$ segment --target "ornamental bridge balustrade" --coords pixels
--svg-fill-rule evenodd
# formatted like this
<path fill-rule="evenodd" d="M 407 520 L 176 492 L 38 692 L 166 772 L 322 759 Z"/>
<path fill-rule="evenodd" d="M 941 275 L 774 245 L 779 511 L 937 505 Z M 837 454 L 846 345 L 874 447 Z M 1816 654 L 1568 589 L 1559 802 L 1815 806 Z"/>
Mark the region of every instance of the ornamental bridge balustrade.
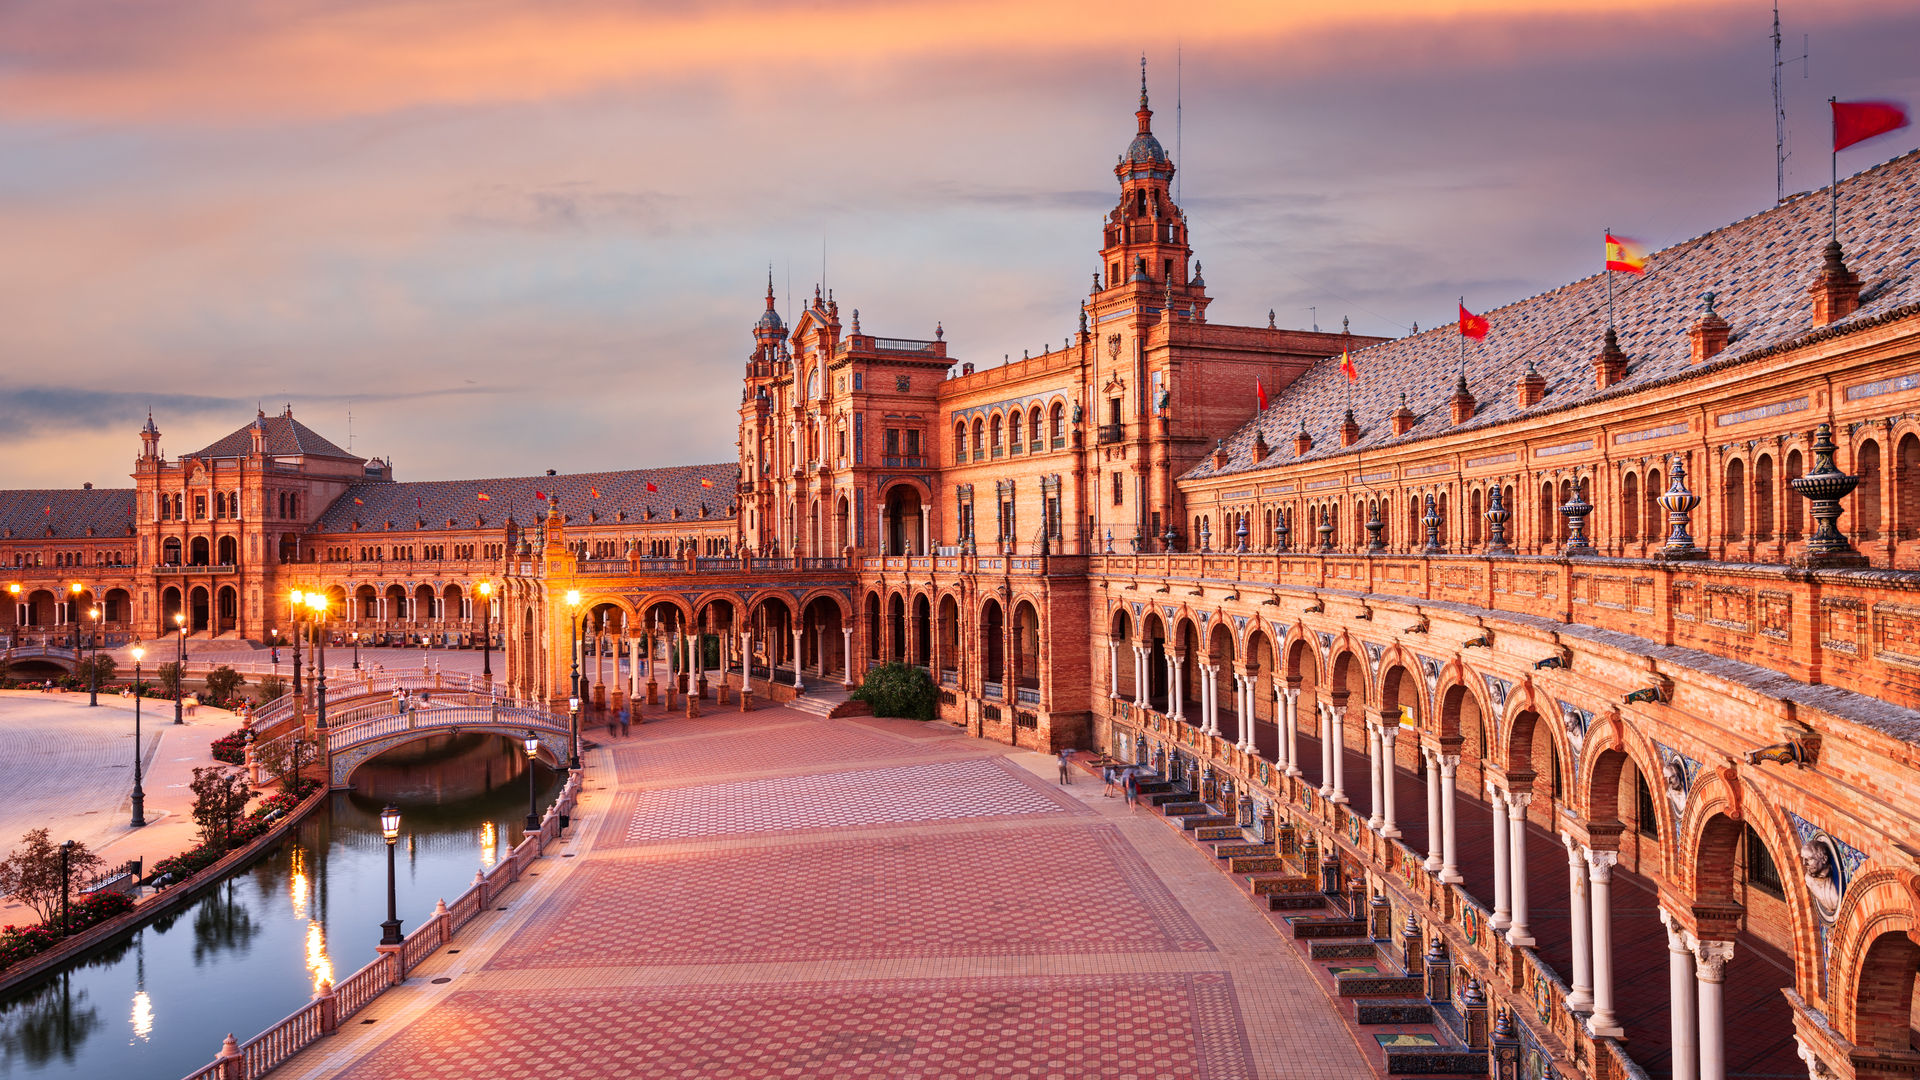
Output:
<path fill-rule="evenodd" d="M 1371 913 L 1371 927 L 1415 973 L 1437 940 L 1453 971 L 1447 992 L 1457 1007 L 1470 974 L 1527 1044 L 1570 1076 L 1629 1077 L 1676 1052 L 1698 1077 L 1798 1068 L 1797 1055 L 1840 1077 L 1913 1075 L 1913 975 L 1920 952 L 1920 866 L 1903 836 L 1912 811 L 1896 795 L 1920 779 L 1911 713 L 1885 700 L 1902 690 L 1896 661 L 1864 630 L 1848 666 L 1823 657 L 1833 637 L 1811 646 L 1805 619 L 1790 623 L 1777 651 L 1698 617 L 1709 588 L 1780 591 L 1804 613 L 1839 597 L 1872 610 L 1914 587 L 1900 575 L 1593 559 L 1175 554 L 1091 558 L 1098 688 L 1093 745 L 1179 774 L 1258 835 L 1298 850 L 1310 836 Z M 1810 667 L 1829 677 L 1826 686 L 1792 680 Z M 1639 600 L 1600 604 L 1631 586 Z"/>

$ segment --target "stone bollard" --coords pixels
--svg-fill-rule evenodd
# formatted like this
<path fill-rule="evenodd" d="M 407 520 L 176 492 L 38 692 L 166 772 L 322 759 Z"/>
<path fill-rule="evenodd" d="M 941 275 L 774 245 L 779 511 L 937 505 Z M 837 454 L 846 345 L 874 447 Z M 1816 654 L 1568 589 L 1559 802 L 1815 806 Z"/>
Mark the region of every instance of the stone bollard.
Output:
<path fill-rule="evenodd" d="M 1461 998 L 1467 1048 L 1475 1050 L 1487 1050 L 1489 1046 L 1488 1000 L 1477 979 L 1469 973 Z"/>
<path fill-rule="evenodd" d="M 750 683 L 741 688 L 739 699 L 739 711 L 745 713 L 753 710 L 753 693 Z"/>
<path fill-rule="evenodd" d="M 1322 883 L 1319 879 L 1321 869 L 1318 854 L 1318 844 L 1315 836 L 1309 833 L 1300 846 L 1300 854 L 1304 872 L 1306 876 L 1314 880 L 1316 889 L 1320 887 Z"/>
<path fill-rule="evenodd" d="M 689 692 L 686 696 L 685 716 L 690 719 L 697 718 L 701 715 L 699 705 L 700 698 L 698 694 Z"/>
<path fill-rule="evenodd" d="M 1423 974 L 1422 953 L 1420 948 L 1421 932 L 1416 914 L 1410 909 L 1402 932 L 1402 955 L 1406 973 L 1410 976 L 1419 976 Z"/>
<path fill-rule="evenodd" d="M 376 945 L 376 950 L 388 965 L 390 980 L 389 986 L 399 986 L 405 981 L 402 959 L 402 952 L 404 945 L 383 945 Z"/>
<path fill-rule="evenodd" d="M 449 912 L 444 898 L 438 898 L 432 918 L 439 927 L 439 939 L 441 944 L 445 944 L 451 937 L 450 920 Z"/>
<path fill-rule="evenodd" d="M 659 685 L 650 670 L 647 684 L 646 701 L 647 705 L 659 705 Z"/>
<path fill-rule="evenodd" d="M 326 1036 L 336 1034 L 339 1026 L 337 1001 L 331 980 L 323 980 L 313 999 L 317 1004 L 318 1021 L 320 1034 Z"/>
<path fill-rule="evenodd" d="M 1343 893 L 1341 864 L 1337 850 L 1331 848 L 1325 853 L 1321 863 L 1322 893 L 1329 897 L 1338 897 Z"/>
<path fill-rule="evenodd" d="M 1492 1064 L 1491 1076 L 1497 1080 L 1523 1080 L 1520 1070 L 1522 1043 L 1510 1009 L 1501 1007 L 1491 1036 Z"/>
<path fill-rule="evenodd" d="M 488 906 L 486 875 L 484 870 L 476 870 L 473 886 L 478 890 L 479 908 L 483 910 Z"/>
<path fill-rule="evenodd" d="M 1291 822 L 1279 824 L 1276 830 L 1276 854 L 1283 856 L 1292 856 L 1297 854 L 1299 850 L 1297 830 Z"/>
<path fill-rule="evenodd" d="M 217 1071 L 216 1075 L 222 1080 L 243 1080 L 244 1059 L 234 1035 L 229 1032 L 224 1041 L 221 1050 L 214 1061 Z"/>
<path fill-rule="evenodd" d="M 1392 908 L 1387 898 L 1383 893 L 1375 893 L 1370 902 L 1371 926 L 1370 935 L 1373 940 L 1380 942 L 1390 941 Z"/>
<path fill-rule="evenodd" d="M 1452 995 L 1452 970 L 1449 952 L 1443 936 L 1437 931 L 1433 934 L 1430 946 L 1425 956 L 1425 965 L 1427 984 L 1427 997 L 1430 1003 L 1437 1005 L 1450 1004 Z"/>

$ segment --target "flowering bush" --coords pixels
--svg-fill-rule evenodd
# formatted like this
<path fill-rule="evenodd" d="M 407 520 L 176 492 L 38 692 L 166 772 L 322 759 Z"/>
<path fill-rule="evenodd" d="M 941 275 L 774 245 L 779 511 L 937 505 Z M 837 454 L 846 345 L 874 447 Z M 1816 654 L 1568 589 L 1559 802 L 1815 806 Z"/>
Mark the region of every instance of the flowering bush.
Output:
<path fill-rule="evenodd" d="M 247 729 L 241 728 L 213 742 L 210 747 L 211 756 L 216 760 L 227 764 L 238 765 L 244 764 Z"/>
<path fill-rule="evenodd" d="M 56 922 L 19 927 L 10 924 L 0 928 L 0 969 L 3 969 L 57 945 L 62 938 Z M 79 898 L 70 904 L 68 916 L 68 933 L 76 933 L 130 910 L 135 904 L 129 896 L 115 892 L 102 892 Z"/>

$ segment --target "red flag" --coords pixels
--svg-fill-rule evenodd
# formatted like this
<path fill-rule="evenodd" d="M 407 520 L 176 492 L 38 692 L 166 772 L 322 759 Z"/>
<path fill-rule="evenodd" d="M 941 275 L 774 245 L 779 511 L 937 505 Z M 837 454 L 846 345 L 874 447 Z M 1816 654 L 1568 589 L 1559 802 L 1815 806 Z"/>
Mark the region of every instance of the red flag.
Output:
<path fill-rule="evenodd" d="M 485 492 L 479 492 L 476 498 L 480 501 L 490 501 L 490 495 Z"/>
<path fill-rule="evenodd" d="M 543 492 L 536 490 L 534 493 L 534 497 L 539 500 L 545 500 L 548 496 Z"/>
<path fill-rule="evenodd" d="M 1259 409 L 1264 412 L 1268 407 L 1268 398 L 1262 382 L 1257 376 L 1256 381 L 1256 389 Z"/>
<path fill-rule="evenodd" d="M 422 501 L 420 497 L 416 497 L 416 508 L 422 508 Z"/>
<path fill-rule="evenodd" d="M 701 479 L 701 486 L 704 488 L 713 488 L 714 484 L 713 480 L 705 478 Z"/>
<path fill-rule="evenodd" d="M 1909 118 L 1903 102 L 1884 101 L 1831 102 L 1835 152 L 1876 136 L 1908 126 Z"/>
<path fill-rule="evenodd" d="M 1358 381 L 1359 373 L 1348 351 L 1343 350 L 1340 368 L 1341 373 L 1350 381 Z"/>
<path fill-rule="evenodd" d="M 1617 237 L 1610 233 L 1605 233 L 1605 270 L 1638 274 L 1645 272 L 1646 256 L 1634 241 Z"/>
<path fill-rule="evenodd" d="M 51 505 L 47 504 L 43 510 L 43 515 L 50 516 L 51 512 Z"/>
<path fill-rule="evenodd" d="M 1490 329 L 1490 321 L 1484 316 L 1474 314 L 1468 311 L 1462 302 L 1459 306 L 1459 330 L 1462 335 L 1476 340 L 1483 339 L 1488 333 Z"/>
<path fill-rule="evenodd" d="M 645 490 L 648 492 L 657 492 L 658 490 L 655 484 L 649 481 L 645 485 Z"/>
<path fill-rule="evenodd" d="M 353 501 L 355 505 L 365 505 L 362 499 L 356 496 Z"/>
<path fill-rule="evenodd" d="M 597 487 L 590 486 L 590 497 L 594 499 L 598 499 L 601 497 Z"/>

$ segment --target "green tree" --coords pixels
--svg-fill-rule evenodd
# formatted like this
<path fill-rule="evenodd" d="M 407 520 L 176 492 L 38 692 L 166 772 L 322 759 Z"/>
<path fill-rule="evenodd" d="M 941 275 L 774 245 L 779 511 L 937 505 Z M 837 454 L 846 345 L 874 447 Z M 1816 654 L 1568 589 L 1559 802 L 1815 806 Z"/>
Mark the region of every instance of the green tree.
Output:
<path fill-rule="evenodd" d="M 102 860 L 82 843 L 76 841 L 67 854 L 65 865 L 66 877 L 62 878 L 62 855 L 60 846 L 51 842 L 47 828 L 38 828 L 23 835 L 22 846 L 0 861 L 0 893 L 29 906 L 39 914 L 43 922 L 51 923 L 57 920 L 63 894 L 101 867 Z"/>
<path fill-rule="evenodd" d="M 269 674 L 260 677 L 256 683 L 256 698 L 258 703 L 265 704 L 275 700 L 284 695 L 288 692 L 288 685 L 286 680 L 276 674 Z"/>
<path fill-rule="evenodd" d="M 938 691 L 927 672 L 917 667 L 897 662 L 876 666 L 868 670 L 861 686 L 850 695 L 852 699 L 869 703 L 875 716 L 932 720 L 938 701 Z"/>
<path fill-rule="evenodd" d="M 216 701 L 227 701 L 231 699 L 238 688 L 245 683 L 244 676 L 227 665 L 220 665 L 208 673 L 205 682 L 210 696 Z"/>
<path fill-rule="evenodd" d="M 90 670 L 94 673 L 96 680 L 95 685 L 103 688 L 111 682 L 117 672 L 117 664 L 111 655 L 102 654 L 81 660 L 76 667 L 75 675 L 82 686 L 88 683 Z"/>
<path fill-rule="evenodd" d="M 317 747 L 315 741 L 296 735 L 255 743 L 256 762 L 287 791 L 292 791 L 304 767 L 316 759 Z"/>
<path fill-rule="evenodd" d="M 211 767 L 196 767 L 190 787 L 194 795 L 192 815 L 200 830 L 203 842 L 211 847 L 224 849 L 228 845 L 234 826 L 253 794 L 243 775 L 215 765 Z"/>
<path fill-rule="evenodd" d="M 169 662 L 158 666 L 157 677 L 160 686 L 166 696 L 171 697 L 179 695 L 182 678 L 182 666 L 176 662 Z"/>

